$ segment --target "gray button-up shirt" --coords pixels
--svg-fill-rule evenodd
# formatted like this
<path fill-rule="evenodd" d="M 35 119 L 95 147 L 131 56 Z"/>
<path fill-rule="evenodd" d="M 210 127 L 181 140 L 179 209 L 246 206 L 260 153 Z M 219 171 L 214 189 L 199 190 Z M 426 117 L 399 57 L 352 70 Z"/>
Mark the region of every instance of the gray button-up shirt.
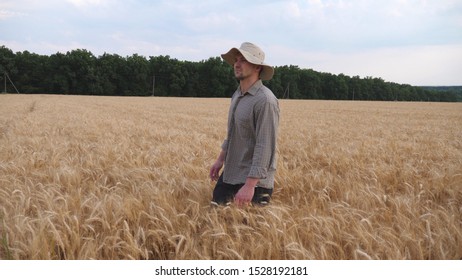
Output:
<path fill-rule="evenodd" d="M 267 188 L 274 188 L 274 176 L 276 169 L 276 153 L 277 135 L 279 120 L 279 106 L 278 101 L 270 89 L 269 89 L 259 80 L 245 93 L 241 92 L 240 87 L 236 90 L 232 97 L 228 118 L 228 131 L 227 138 L 222 145 L 222 149 L 226 151 L 226 156 L 224 165 L 223 178 L 224 182 L 230 184 L 241 184 L 245 183 L 247 177 L 258 178 L 260 180 L 257 186 Z"/>

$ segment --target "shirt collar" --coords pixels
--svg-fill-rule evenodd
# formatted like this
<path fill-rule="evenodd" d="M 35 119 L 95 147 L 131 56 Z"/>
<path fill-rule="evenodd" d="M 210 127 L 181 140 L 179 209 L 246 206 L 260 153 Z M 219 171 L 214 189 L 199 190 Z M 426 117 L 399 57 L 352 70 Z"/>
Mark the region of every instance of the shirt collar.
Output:
<path fill-rule="evenodd" d="M 253 96 L 256 95 L 263 84 L 261 79 L 259 79 L 251 86 L 247 92 L 243 93 L 240 90 L 240 86 L 238 89 L 241 94 L 242 95 L 246 95 L 244 94 L 248 93 Z"/>

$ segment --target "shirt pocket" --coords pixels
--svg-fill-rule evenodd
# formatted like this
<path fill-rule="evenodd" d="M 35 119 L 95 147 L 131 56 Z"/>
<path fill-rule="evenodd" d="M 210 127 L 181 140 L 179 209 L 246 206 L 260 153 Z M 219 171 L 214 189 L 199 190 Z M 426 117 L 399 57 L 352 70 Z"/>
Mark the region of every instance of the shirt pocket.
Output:
<path fill-rule="evenodd" d="M 253 127 L 252 129 L 252 124 L 250 120 L 245 118 L 239 118 L 237 117 L 235 121 L 235 123 L 236 131 L 240 138 L 248 140 L 253 138 L 254 134 Z"/>

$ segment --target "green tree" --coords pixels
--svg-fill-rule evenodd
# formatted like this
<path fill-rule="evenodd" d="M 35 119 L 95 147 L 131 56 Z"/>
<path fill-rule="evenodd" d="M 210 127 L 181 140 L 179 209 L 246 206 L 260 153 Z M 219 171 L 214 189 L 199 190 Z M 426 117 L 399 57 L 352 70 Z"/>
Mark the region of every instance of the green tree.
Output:
<path fill-rule="evenodd" d="M 300 84 L 299 86 L 302 98 L 311 99 L 319 99 L 321 96 L 322 87 L 321 86 L 321 81 L 320 77 L 316 72 L 311 69 L 304 69 L 300 70 Z"/>
<path fill-rule="evenodd" d="M 15 65 L 15 55 L 12 50 L 9 49 L 4 46 L 0 46 L 0 70 L 2 75 L 5 71 L 6 72 L 10 74 L 16 74 L 17 72 Z"/>
<path fill-rule="evenodd" d="M 15 58 L 15 54 L 9 49 L 4 46 L 0 46 L 0 78 L 2 82 L 3 85 L 5 77 L 5 75 L 3 74 L 7 73 L 10 77 L 11 78 L 16 79 L 16 75 L 18 72 L 16 67 Z M 0 92 L 4 92 L 4 89 L 2 85 L 2 89 Z"/>
<path fill-rule="evenodd" d="M 149 60 L 149 69 L 151 74 L 155 79 L 155 84 L 154 95 L 160 96 L 164 96 L 168 95 L 170 79 L 171 67 L 172 69 L 171 61 L 172 59 L 168 56 L 156 56 L 158 57 L 151 56 Z"/>
<path fill-rule="evenodd" d="M 125 78 L 129 86 L 124 90 L 124 95 L 149 95 L 151 79 L 149 73 L 149 64 L 145 57 L 141 56 L 137 54 L 135 54 L 126 58 L 126 66 L 123 71 L 125 75 L 123 77 L 119 76 L 119 78 Z"/>
<path fill-rule="evenodd" d="M 97 79 L 96 74 L 96 57 L 90 52 L 86 50 L 82 49 L 78 49 L 70 52 L 67 52 L 65 60 L 69 66 L 68 80 L 70 93 L 87 94 L 94 93 L 98 91 Z"/>
<path fill-rule="evenodd" d="M 205 97 L 211 96 L 218 97 L 224 97 L 231 96 L 234 91 L 236 90 L 237 86 L 236 80 L 234 76 L 233 68 L 230 66 L 219 57 L 214 57 L 204 61 L 201 61 L 200 72 L 201 93 L 196 96 Z"/>
<path fill-rule="evenodd" d="M 76 77 L 70 76 L 71 70 L 67 58 L 63 53 L 57 53 L 49 57 L 48 62 L 45 67 L 46 67 L 48 74 L 44 77 L 47 90 L 47 92 L 52 93 L 56 93 L 61 94 L 70 93 L 70 83 L 71 79 Z"/>
<path fill-rule="evenodd" d="M 297 66 L 291 65 L 289 66 L 284 66 L 276 68 L 279 76 L 281 80 L 281 85 L 283 88 L 283 92 L 282 94 L 289 98 L 294 99 L 302 98 L 299 88 L 300 72 L 300 68 Z"/>
<path fill-rule="evenodd" d="M 124 58 L 116 54 L 109 54 L 105 53 L 98 58 L 96 66 L 96 71 L 98 83 L 95 94 L 106 95 L 120 95 L 124 91 L 127 86 L 125 86 L 125 80 L 121 78 L 122 69 L 124 68 L 125 62 Z"/>
<path fill-rule="evenodd" d="M 47 65 L 48 57 L 47 57 L 25 51 L 16 53 L 15 62 L 18 75 L 19 74 L 15 80 L 15 84 L 17 85 L 19 91 L 26 93 L 48 92 L 49 90 L 46 83 L 46 79 L 43 78 L 47 76 L 47 71 L 46 67 Z"/>

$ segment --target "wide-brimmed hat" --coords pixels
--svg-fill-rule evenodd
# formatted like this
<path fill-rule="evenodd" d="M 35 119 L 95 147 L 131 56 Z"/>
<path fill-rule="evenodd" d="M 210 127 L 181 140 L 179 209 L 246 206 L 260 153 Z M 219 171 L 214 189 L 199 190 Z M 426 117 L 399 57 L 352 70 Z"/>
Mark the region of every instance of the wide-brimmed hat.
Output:
<path fill-rule="evenodd" d="M 234 48 L 230 49 L 227 53 L 220 55 L 229 65 L 233 66 L 236 61 L 236 55 L 241 54 L 249 62 L 256 65 L 260 65 L 263 67 L 259 77 L 263 80 L 270 80 L 274 74 L 274 70 L 272 66 L 265 64 L 264 60 L 265 58 L 265 54 L 259 47 L 254 44 L 247 42 L 241 44 L 240 48 Z"/>

